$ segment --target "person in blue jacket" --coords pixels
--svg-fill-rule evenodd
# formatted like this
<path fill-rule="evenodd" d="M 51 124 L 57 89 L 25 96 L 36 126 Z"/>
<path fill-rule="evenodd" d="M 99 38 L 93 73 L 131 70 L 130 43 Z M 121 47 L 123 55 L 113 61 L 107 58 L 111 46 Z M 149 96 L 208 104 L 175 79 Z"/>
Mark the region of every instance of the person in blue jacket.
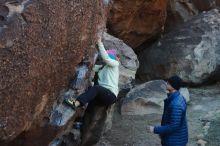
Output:
<path fill-rule="evenodd" d="M 187 106 L 185 98 L 180 94 L 179 90 L 182 84 L 183 83 L 181 78 L 177 76 L 173 76 L 166 80 L 168 93 L 168 97 L 164 100 L 164 109 L 162 119 L 161 126 L 149 126 L 147 127 L 147 131 L 152 133 L 159 134 L 161 141 L 162 146 L 186 146 L 188 142 L 188 128 L 187 123 L 186 112 Z"/>

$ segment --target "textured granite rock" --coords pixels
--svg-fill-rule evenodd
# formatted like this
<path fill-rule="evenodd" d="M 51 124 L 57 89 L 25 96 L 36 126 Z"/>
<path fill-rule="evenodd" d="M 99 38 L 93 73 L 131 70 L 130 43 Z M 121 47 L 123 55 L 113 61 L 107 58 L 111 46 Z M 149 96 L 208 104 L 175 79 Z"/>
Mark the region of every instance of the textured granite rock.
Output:
<path fill-rule="evenodd" d="M 156 43 L 139 54 L 140 67 L 137 74 L 140 78 L 144 80 L 148 80 L 166 78 L 175 74 L 181 76 L 186 82 L 196 84 L 201 84 L 205 82 L 216 81 L 220 79 L 219 73 L 220 69 L 220 33 L 219 29 L 220 25 L 220 14 L 219 10 L 215 9 L 208 12 L 205 12 L 195 17 L 189 21 L 178 27 L 173 31 L 165 35 L 160 39 Z"/>
<path fill-rule="evenodd" d="M 109 14 L 108 21 L 108 27 L 110 34 L 112 34 L 118 38 L 122 40 L 127 44 L 133 48 L 135 48 L 139 46 L 144 42 L 147 40 L 151 39 L 158 35 L 163 29 L 164 24 L 166 19 L 166 9 L 167 1 L 165 0 L 156 0 L 152 1 L 140 0 L 134 0 L 130 1 L 124 0 L 118 0 L 113 2 L 112 7 Z"/>
<path fill-rule="evenodd" d="M 166 85 L 164 81 L 162 80 L 152 80 L 154 81 L 150 81 L 137 86 L 130 91 L 128 93 L 124 99 L 123 100 L 121 107 L 121 114 L 124 115 L 143 115 L 155 113 L 160 114 L 162 114 L 163 109 L 164 105 L 164 99 L 167 98 L 166 87 Z M 188 103 L 189 101 L 189 92 L 187 88 L 181 88 L 179 91 L 185 98 Z"/>
<path fill-rule="evenodd" d="M 94 56 L 96 39 L 96 35 L 99 29 L 105 25 L 105 14 L 104 5 L 102 0 L 86 1 L 68 1 L 62 0 L 58 1 L 52 0 L 20 0 L 13 2 L 6 0 L 1 0 L 0 5 L 0 126 L 0 141 L 5 141 L 12 140 L 16 137 L 22 139 L 23 137 L 23 142 L 17 143 L 23 146 L 30 144 L 35 145 L 46 145 L 57 134 L 57 130 L 50 130 L 51 128 L 42 128 L 42 126 L 48 118 L 53 105 L 62 90 L 67 86 L 70 79 L 75 73 L 75 69 L 80 62 L 92 62 Z M 42 138 L 43 133 L 50 136 Z"/>

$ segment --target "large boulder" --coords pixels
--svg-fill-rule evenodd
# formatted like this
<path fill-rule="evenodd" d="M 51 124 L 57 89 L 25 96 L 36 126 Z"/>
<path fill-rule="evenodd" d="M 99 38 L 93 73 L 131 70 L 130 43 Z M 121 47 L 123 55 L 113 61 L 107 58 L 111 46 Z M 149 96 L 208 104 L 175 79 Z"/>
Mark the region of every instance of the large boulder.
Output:
<path fill-rule="evenodd" d="M 123 100 L 121 107 L 121 114 L 124 115 L 143 115 L 155 113 L 158 114 L 162 114 L 163 109 L 164 105 L 164 99 L 167 98 L 166 88 L 166 84 L 165 81 L 161 80 L 153 80 L 155 81 L 150 81 L 137 86 L 130 91 Z M 185 98 L 188 103 L 189 101 L 189 92 L 187 88 L 181 88 L 179 91 Z"/>
<path fill-rule="evenodd" d="M 88 63 L 93 61 L 97 31 L 105 24 L 105 16 L 103 1 L 99 0 L 87 1 L 88 0 L 76 1 L 69 1 L 61 0 L 57 1 L 45 0 L 32 1 L 26 0 L 13 1 L 5 0 L 1 0 L 0 5 L 0 94 L 0 141 L 7 141 L 12 140 L 19 135 L 23 133 L 20 137 L 23 140 L 22 146 L 29 145 L 48 145 L 49 140 L 52 140 L 57 131 L 50 128 L 42 128 L 49 123 L 49 113 L 61 90 L 65 88 L 69 80 L 75 72 L 76 67 L 82 60 Z M 17 146 L 20 144 L 16 143 Z"/>
<path fill-rule="evenodd" d="M 168 32 L 175 28 L 180 24 L 181 24 L 192 18 L 192 16 L 197 15 L 203 11 L 208 11 L 212 9 L 220 6 L 220 0 L 168 0 L 167 9 L 167 17 L 165 25 L 165 32 Z"/>
<path fill-rule="evenodd" d="M 198 13 L 198 11 L 190 0 L 168 0 L 167 9 L 167 17 L 165 25 L 165 32 L 168 32 L 175 28 L 179 25 L 188 20 L 192 18 L 192 16 L 199 14 Z"/>
<path fill-rule="evenodd" d="M 188 83 L 200 84 L 204 82 L 213 80 L 218 80 L 220 76 L 219 72 L 220 66 L 220 29 L 219 31 L 220 23 L 220 14 L 219 10 L 215 9 L 197 16 L 188 22 L 185 23 L 173 31 L 165 35 L 156 43 L 139 54 L 140 67 L 138 71 L 138 75 L 141 79 L 146 80 L 156 79 L 161 78 L 166 78 L 174 74 L 176 74 L 183 78 Z"/>
<path fill-rule="evenodd" d="M 192 0 L 192 1 L 196 8 L 200 11 L 205 11 L 212 10 L 210 9 L 217 7 L 215 6 L 220 6 L 220 1 L 218 0 Z"/>
<path fill-rule="evenodd" d="M 112 36 L 107 33 L 104 33 L 103 38 L 103 42 L 106 49 L 109 49 L 113 48 L 117 49 L 118 52 L 120 57 L 120 70 L 119 83 L 119 87 L 120 89 L 124 89 L 131 88 L 132 86 L 132 82 L 135 78 L 136 72 L 139 66 L 139 62 L 135 53 L 132 48 L 127 45 L 121 40 Z"/>
<path fill-rule="evenodd" d="M 118 0 L 113 2 L 113 5 L 110 11 L 108 19 L 108 28 L 110 33 L 119 38 L 123 40 L 127 44 L 133 48 L 135 48 L 141 45 L 145 41 L 153 38 L 159 34 L 160 34 L 163 29 L 164 24 L 166 19 L 166 7 L 167 1 L 165 0 L 156 0 L 152 1 L 140 0 Z"/>
<path fill-rule="evenodd" d="M 82 129 L 82 133 L 81 138 L 82 136 L 81 146 L 88 146 L 96 144 L 100 139 L 102 135 L 106 132 L 111 129 L 112 123 L 112 118 L 114 109 L 114 105 L 112 106 L 107 106 L 99 105 L 101 104 L 93 100 L 88 106 L 85 113 Z"/>

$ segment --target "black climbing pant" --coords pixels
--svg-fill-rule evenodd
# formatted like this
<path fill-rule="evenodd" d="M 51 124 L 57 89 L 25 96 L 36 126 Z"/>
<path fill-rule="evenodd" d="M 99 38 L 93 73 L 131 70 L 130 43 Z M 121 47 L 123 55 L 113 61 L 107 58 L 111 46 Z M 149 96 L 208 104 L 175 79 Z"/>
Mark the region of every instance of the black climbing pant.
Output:
<path fill-rule="evenodd" d="M 92 87 L 88 89 L 89 90 L 79 96 L 77 99 L 81 104 L 85 105 L 86 103 L 90 103 L 91 101 L 96 100 L 103 105 L 110 105 L 116 102 L 116 97 L 111 91 L 106 88 L 99 85 L 96 85 Z"/>

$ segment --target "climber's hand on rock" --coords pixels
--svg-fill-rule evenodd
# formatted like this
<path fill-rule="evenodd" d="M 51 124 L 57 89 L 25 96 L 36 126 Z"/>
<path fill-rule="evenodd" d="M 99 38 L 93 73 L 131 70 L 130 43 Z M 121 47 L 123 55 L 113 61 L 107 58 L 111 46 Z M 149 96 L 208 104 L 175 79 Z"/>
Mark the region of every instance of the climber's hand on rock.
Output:
<path fill-rule="evenodd" d="M 101 43 L 102 41 L 102 40 L 101 36 L 98 36 L 98 43 Z"/>
<path fill-rule="evenodd" d="M 103 32 L 101 31 L 99 31 L 98 34 L 98 43 L 101 42 L 102 42 L 102 36 Z"/>

